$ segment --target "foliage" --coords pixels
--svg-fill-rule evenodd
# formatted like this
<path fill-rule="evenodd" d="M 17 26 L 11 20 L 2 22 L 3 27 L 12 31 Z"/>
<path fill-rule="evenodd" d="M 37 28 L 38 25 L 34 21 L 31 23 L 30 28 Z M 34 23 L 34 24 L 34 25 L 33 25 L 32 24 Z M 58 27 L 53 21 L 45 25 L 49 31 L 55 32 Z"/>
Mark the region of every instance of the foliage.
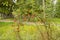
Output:
<path fill-rule="evenodd" d="M 60 0 L 58 0 L 56 6 L 56 12 L 55 17 L 60 18 Z"/>
<path fill-rule="evenodd" d="M 12 0 L 0 0 L 0 12 L 3 13 L 8 14 L 12 12 L 13 2 Z"/>
<path fill-rule="evenodd" d="M 13 15 L 16 16 L 20 15 L 21 18 L 22 16 L 25 17 L 26 15 L 26 19 L 30 21 L 32 21 L 36 19 L 38 20 L 37 15 L 40 15 L 41 14 L 43 10 L 42 9 L 42 5 L 41 7 L 42 3 L 39 3 L 43 1 L 39 0 L 35 1 L 37 0 L 19 0 L 15 3 L 18 7 L 19 8 L 14 8 L 13 11 Z M 30 19 L 34 18 L 33 19 L 33 20 Z"/>

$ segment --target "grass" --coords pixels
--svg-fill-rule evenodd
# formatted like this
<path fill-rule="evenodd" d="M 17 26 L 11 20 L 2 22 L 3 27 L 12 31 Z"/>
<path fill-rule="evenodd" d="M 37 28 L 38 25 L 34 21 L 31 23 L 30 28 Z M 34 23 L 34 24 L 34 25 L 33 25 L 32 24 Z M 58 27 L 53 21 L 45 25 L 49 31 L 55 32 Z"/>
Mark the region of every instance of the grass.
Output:
<path fill-rule="evenodd" d="M 60 24 L 60 18 L 54 18 L 53 21 L 54 22 L 58 24 Z"/>
<path fill-rule="evenodd" d="M 12 32 L 11 24 L 13 23 L 10 23 L 6 22 L 8 23 L 2 22 L 0 22 L 0 40 L 10 40 L 9 36 L 10 37 L 12 38 L 12 34 L 11 36 L 9 35 L 14 32 Z"/>
<path fill-rule="evenodd" d="M 43 34 L 45 38 L 47 38 L 45 32 L 46 34 L 46 31 L 44 27 L 44 26 L 39 25 L 39 29 L 38 30 L 38 26 L 34 25 L 23 25 L 25 26 L 20 26 L 20 34 L 22 39 L 25 40 L 44 40 L 42 39 L 43 37 L 41 35 Z M 0 22 L 0 40 L 16 40 L 16 35 L 14 31 L 15 29 L 15 27 L 12 27 L 13 22 L 12 24 L 12 22 Z M 52 35 L 53 40 L 58 40 L 59 39 L 60 40 L 60 28 L 55 26 L 52 26 L 51 28 L 52 32 L 51 37 Z M 60 23 L 60 19 L 57 18 L 53 20 L 55 21 L 53 22 Z M 41 33 L 42 31 L 42 34 Z"/>
<path fill-rule="evenodd" d="M 14 31 L 15 28 L 13 27 L 12 26 L 13 23 L 4 22 L 0 22 L 0 40 L 16 40 L 16 35 Z M 42 36 L 38 34 L 40 33 L 39 32 L 36 26 L 32 25 L 23 25 L 25 26 L 21 26 L 20 29 L 20 34 L 23 40 L 27 40 L 34 39 L 32 40 L 38 39 L 38 37 Z M 40 27 L 42 28 L 44 27 Z M 43 29 L 43 30 L 44 30 L 45 29 Z M 39 39 L 40 39 L 40 38 L 39 37 Z"/>

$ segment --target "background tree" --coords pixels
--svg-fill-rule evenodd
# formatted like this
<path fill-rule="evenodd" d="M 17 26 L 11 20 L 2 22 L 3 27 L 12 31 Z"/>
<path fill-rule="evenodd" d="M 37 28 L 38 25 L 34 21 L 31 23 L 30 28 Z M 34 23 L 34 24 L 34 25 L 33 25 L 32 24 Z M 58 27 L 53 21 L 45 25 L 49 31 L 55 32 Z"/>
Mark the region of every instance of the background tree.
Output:
<path fill-rule="evenodd" d="M 60 17 L 59 14 L 60 16 L 59 10 L 60 12 L 60 7 L 59 3 L 60 5 L 60 0 L 57 0 L 56 9 L 55 13 L 56 11 L 55 17 L 60 18 Z"/>
<path fill-rule="evenodd" d="M 11 0 L 0 0 L 0 13 L 5 14 L 5 16 L 2 17 L 5 17 L 6 16 L 6 18 L 11 18 L 9 17 L 13 18 L 12 12 L 13 10 L 12 9 L 14 5 L 13 1 Z"/>

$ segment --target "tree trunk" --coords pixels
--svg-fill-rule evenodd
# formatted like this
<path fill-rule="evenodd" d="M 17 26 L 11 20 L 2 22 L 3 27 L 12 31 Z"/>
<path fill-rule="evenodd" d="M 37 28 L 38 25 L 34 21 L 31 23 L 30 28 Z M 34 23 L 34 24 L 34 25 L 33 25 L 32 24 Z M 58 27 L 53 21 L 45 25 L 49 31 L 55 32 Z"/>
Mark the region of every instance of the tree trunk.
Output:
<path fill-rule="evenodd" d="M 19 30 L 20 26 L 19 20 L 14 19 L 15 26 L 16 26 L 15 30 L 16 36 L 16 40 L 22 40 L 21 37 L 19 33 L 20 33 L 20 28 Z"/>

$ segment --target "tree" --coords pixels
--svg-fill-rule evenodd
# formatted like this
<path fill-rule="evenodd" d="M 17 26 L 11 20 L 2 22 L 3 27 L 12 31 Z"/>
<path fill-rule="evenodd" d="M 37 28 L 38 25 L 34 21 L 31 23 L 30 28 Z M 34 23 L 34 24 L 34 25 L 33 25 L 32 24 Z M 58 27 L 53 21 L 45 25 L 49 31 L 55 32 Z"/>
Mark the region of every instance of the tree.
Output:
<path fill-rule="evenodd" d="M 57 0 L 56 6 L 56 10 L 55 13 L 56 11 L 55 17 L 60 18 L 60 12 L 59 14 L 60 10 L 60 6 L 59 3 L 60 5 L 60 0 Z"/>
<path fill-rule="evenodd" d="M 10 18 L 11 17 L 13 17 L 12 12 L 13 10 L 12 9 L 14 5 L 13 1 L 11 0 L 0 0 L 0 13 L 6 14 L 5 17 L 6 15 Z M 6 16 L 6 18 L 7 18 L 7 17 Z"/>
<path fill-rule="evenodd" d="M 15 3 L 18 7 L 14 7 L 13 12 L 12 12 L 14 16 L 14 21 L 18 26 L 17 26 L 17 33 L 19 35 L 19 25 L 21 25 L 23 21 L 22 21 L 23 19 L 28 19 L 28 21 L 30 21 L 30 22 L 33 21 L 33 20 L 38 19 L 37 16 L 39 15 L 39 17 L 43 10 L 40 7 L 42 7 L 42 6 L 40 6 L 40 4 L 39 4 L 40 2 L 39 1 L 41 1 L 41 0 L 39 0 L 36 2 L 36 0 L 19 0 Z M 18 36 L 18 39 L 17 40 L 22 39 Z M 35 19 L 31 20 L 32 17 Z M 24 17 L 24 18 L 21 17 Z M 40 19 L 39 20 L 40 20 Z M 27 21 L 27 20 L 26 20 Z M 21 24 L 20 23 L 21 23 Z"/>

